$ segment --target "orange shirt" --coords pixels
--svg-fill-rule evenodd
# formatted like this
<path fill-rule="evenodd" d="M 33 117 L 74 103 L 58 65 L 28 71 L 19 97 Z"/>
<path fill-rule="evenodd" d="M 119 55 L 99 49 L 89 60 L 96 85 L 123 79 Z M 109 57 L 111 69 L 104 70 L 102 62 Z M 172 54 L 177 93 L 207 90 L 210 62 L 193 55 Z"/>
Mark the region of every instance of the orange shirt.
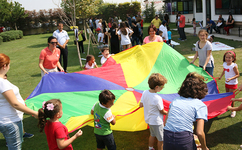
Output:
<path fill-rule="evenodd" d="M 179 26 L 180 28 L 184 28 L 185 26 L 185 16 L 183 15 L 180 16 L 180 19 L 181 23 L 180 21 Z"/>
<path fill-rule="evenodd" d="M 52 69 L 57 67 L 57 64 L 59 60 L 60 56 L 60 50 L 57 48 L 55 49 L 53 53 L 50 51 L 48 47 L 46 47 L 46 48 L 42 50 L 40 54 L 39 59 L 44 60 L 43 65 L 44 68 L 48 69 Z"/>

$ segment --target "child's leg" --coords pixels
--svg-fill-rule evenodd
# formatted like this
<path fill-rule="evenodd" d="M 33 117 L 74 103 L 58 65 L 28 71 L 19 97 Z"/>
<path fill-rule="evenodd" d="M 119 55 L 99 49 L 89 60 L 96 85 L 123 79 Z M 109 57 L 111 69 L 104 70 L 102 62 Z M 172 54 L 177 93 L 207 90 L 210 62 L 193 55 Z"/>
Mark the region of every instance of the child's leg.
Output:
<path fill-rule="evenodd" d="M 132 44 L 127 45 L 127 49 L 128 49 L 132 46 L 131 45 Z"/>
<path fill-rule="evenodd" d="M 163 150 L 163 141 L 159 141 L 157 142 L 158 150 Z"/>
<path fill-rule="evenodd" d="M 126 45 L 121 45 L 123 46 L 123 50 L 126 50 Z"/>
<path fill-rule="evenodd" d="M 153 147 L 154 145 L 155 137 L 154 137 L 150 135 L 149 140 L 149 147 Z"/>
<path fill-rule="evenodd" d="M 234 92 L 236 90 L 234 89 L 228 89 L 228 92 Z M 234 100 L 231 104 L 232 107 L 234 107 Z"/>

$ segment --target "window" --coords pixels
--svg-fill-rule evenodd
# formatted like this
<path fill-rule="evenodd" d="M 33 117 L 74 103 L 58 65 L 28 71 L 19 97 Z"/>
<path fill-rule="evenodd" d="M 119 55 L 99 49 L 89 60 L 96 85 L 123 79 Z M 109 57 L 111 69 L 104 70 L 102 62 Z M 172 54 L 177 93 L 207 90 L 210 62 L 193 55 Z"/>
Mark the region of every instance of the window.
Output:
<path fill-rule="evenodd" d="M 242 14 L 242 1 L 240 0 L 215 0 L 215 13 L 216 15 L 223 14 L 230 14 L 228 13 L 237 14 Z"/>
<path fill-rule="evenodd" d="M 193 2 L 191 1 L 178 1 L 180 2 L 174 1 L 176 2 L 172 2 L 172 14 L 176 14 L 179 10 L 182 14 L 190 14 L 188 13 L 192 14 L 193 12 Z"/>
<path fill-rule="evenodd" d="M 196 13 L 202 13 L 202 0 L 196 0 Z"/>

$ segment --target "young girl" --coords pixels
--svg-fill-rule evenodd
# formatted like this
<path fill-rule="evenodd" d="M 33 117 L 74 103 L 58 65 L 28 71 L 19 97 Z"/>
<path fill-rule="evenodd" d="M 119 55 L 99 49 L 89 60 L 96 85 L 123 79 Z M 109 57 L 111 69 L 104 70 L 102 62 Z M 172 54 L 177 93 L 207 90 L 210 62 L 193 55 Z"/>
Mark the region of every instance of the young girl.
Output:
<path fill-rule="evenodd" d="M 203 29 L 198 32 L 199 39 L 200 40 L 196 42 L 196 46 L 195 49 L 196 53 L 193 59 L 190 63 L 193 64 L 198 57 L 199 55 L 199 66 L 209 73 L 212 77 L 213 76 L 214 64 L 214 59 L 212 55 L 212 44 L 207 40 L 208 34 L 206 30 Z"/>
<path fill-rule="evenodd" d="M 38 119 L 38 127 L 40 128 L 40 132 L 43 132 L 44 129 L 46 135 L 49 149 L 54 149 L 58 150 L 60 149 L 69 150 L 73 150 L 73 148 L 71 144 L 76 138 L 82 135 L 82 131 L 80 130 L 73 136 L 71 138 L 69 137 L 67 128 L 59 121 L 59 118 L 61 118 L 63 113 L 62 110 L 62 105 L 60 100 L 58 99 L 52 99 L 46 102 L 43 102 L 42 108 L 39 109 L 38 114 L 39 112 Z M 50 118 L 47 120 L 45 119 Z"/>
<path fill-rule="evenodd" d="M 124 22 L 120 23 L 120 29 L 118 30 L 119 40 L 121 36 L 121 44 L 123 48 L 123 50 L 125 50 L 131 47 L 131 42 L 130 38 L 133 33 L 133 31 L 127 27 L 126 26 Z"/>
<path fill-rule="evenodd" d="M 223 68 L 224 68 L 222 73 L 218 80 L 220 80 L 224 74 L 226 79 L 225 84 L 226 92 L 234 92 L 237 88 L 238 82 L 237 78 L 239 77 L 239 73 L 237 64 L 235 63 L 236 61 L 236 56 L 235 52 L 231 51 L 227 51 L 224 55 L 223 60 Z M 236 113 L 236 111 L 232 111 L 231 113 L 231 117 L 235 117 Z M 234 100 L 231 105 L 233 108 L 234 106 Z"/>
<path fill-rule="evenodd" d="M 196 36 L 196 26 L 197 24 L 194 17 L 192 21 L 194 31 L 194 35 L 192 36 Z"/>
<path fill-rule="evenodd" d="M 84 68 L 86 69 L 84 70 L 93 69 L 95 66 L 95 68 L 99 68 L 98 67 L 95 61 L 95 57 L 92 55 L 87 55 L 86 59 L 86 63 Z"/>

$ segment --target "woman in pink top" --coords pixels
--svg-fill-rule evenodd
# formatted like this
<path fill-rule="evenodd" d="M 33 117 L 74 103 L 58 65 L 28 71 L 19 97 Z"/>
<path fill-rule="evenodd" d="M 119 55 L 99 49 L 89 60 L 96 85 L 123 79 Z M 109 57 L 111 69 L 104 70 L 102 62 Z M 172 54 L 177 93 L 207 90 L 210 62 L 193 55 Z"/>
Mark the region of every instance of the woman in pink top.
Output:
<path fill-rule="evenodd" d="M 146 36 L 143 41 L 143 44 L 146 44 L 152 42 L 163 42 L 162 36 L 161 38 L 159 35 L 156 35 L 156 31 L 157 31 L 156 27 L 154 25 L 150 25 L 148 28 L 148 32 L 149 36 Z"/>
<path fill-rule="evenodd" d="M 48 38 L 48 47 L 47 47 L 41 51 L 39 58 L 39 66 L 41 70 L 41 75 L 42 77 L 49 72 L 58 72 L 57 66 L 60 70 L 60 71 L 64 71 L 64 70 L 61 65 L 59 61 L 60 55 L 60 49 L 56 48 L 57 44 L 57 39 L 54 37 L 52 36 Z"/>

